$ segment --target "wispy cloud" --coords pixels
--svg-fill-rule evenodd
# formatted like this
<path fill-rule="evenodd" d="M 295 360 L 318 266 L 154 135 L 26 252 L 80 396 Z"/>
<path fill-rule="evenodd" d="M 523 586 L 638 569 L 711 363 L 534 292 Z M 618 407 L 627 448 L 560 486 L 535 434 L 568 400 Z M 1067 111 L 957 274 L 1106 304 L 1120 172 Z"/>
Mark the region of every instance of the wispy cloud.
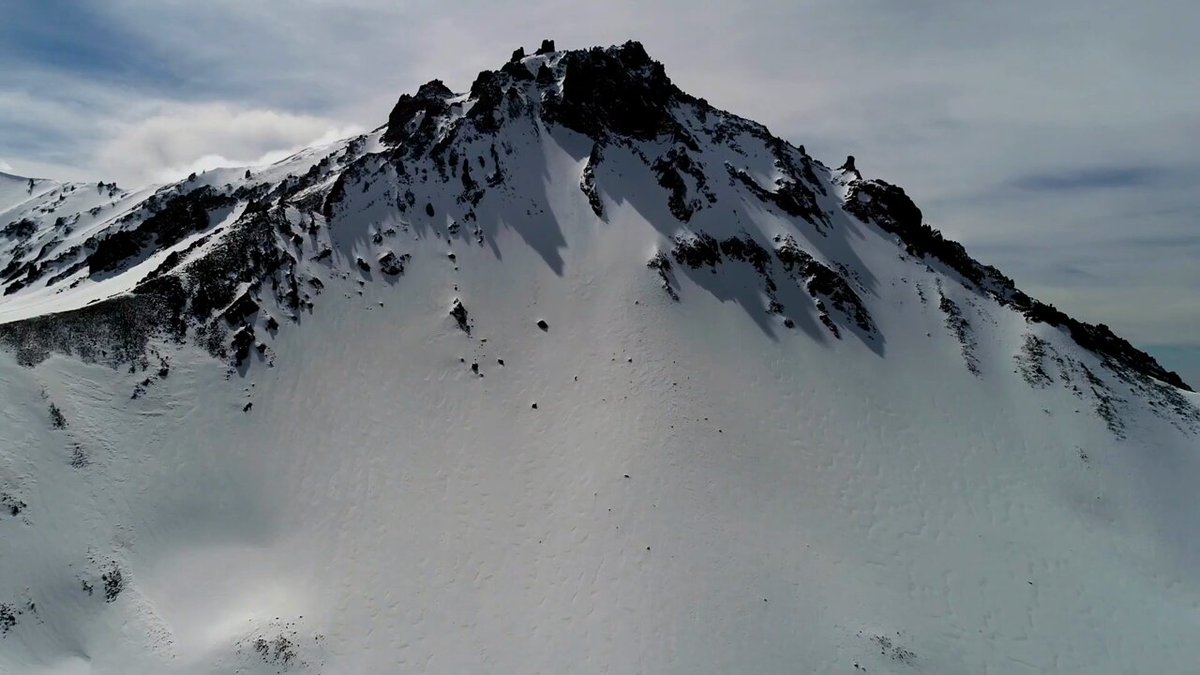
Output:
<path fill-rule="evenodd" d="M 1133 166 L 1108 166 L 1077 169 L 1053 173 L 1038 173 L 1021 176 L 1012 181 L 1012 185 L 1020 190 L 1039 191 L 1060 191 L 1095 190 L 1142 187 L 1155 183 L 1169 174 L 1163 167 Z"/>
<path fill-rule="evenodd" d="M 258 109 L 242 109 L 226 104 L 175 104 L 164 107 L 150 118 L 118 124 L 112 136 L 98 147 L 95 161 L 118 174 L 150 181 L 178 178 L 188 173 L 224 166 L 262 163 L 280 158 L 281 154 L 321 141 L 327 142 L 361 132 L 361 128 L 354 125 L 338 126 L 330 119 Z"/>

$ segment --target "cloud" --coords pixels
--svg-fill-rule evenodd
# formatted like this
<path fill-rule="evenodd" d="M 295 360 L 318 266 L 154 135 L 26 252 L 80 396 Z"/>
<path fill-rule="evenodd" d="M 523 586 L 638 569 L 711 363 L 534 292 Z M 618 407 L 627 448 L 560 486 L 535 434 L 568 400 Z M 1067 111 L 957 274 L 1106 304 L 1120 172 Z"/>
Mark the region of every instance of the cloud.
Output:
<path fill-rule="evenodd" d="M 242 109 L 225 103 L 174 104 L 143 120 L 119 124 L 113 135 L 100 146 L 93 162 L 110 174 L 134 182 L 174 180 L 193 171 L 202 171 L 222 166 L 259 164 L 277 160 L 296 150 L 318 142 L 327 142 L 362 132 L 356 125 L 343 125 L 326 118 L 260 109 Z"/>
<path fill-rule="evenodd" d="M 14 168 L 7 162 L 0 158 L 0 171 L 8 173 L 14 173 Z"/>
<path fill-rule="evenodd" d="M 1168 174 L 1162 167 L 1134 166 L 1108 166 L 1077 169 L 1054 173 L 1037 173 L 1019 177 L 1012 181 L 1013 186 L 1021 190 L 1038 191 L 1058 191 L 1112 189 L 1147 186 Z"/>

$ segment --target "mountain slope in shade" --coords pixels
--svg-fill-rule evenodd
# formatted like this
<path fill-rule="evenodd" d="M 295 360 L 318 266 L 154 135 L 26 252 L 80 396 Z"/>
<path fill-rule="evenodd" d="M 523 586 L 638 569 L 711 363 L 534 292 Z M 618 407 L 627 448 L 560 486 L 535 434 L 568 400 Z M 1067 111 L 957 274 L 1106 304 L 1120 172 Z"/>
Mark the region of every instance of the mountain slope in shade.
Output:
<path fill-rule="evenodd" d="M 1199 399 L 1178 377 L 1104 327 L 1087 325 L 1031 298 L 926 225 L 902 189 L 862 177 L 851 158 L 835 170 L 749 122 L 679 91 L 637 43 L 605 49 L 520 53 L 458 94 L 436 80 L 399 99 L 385 126 L 368 135 L 305 151 L 271 166 L 218 170 L 143 191 L 0 176 L 0 217 L 0 386 L 6 400 L 0 457 L 0 668 L 20 672 L 923 672 L 1186 672 L 1195 661 L 1187 640 L 1200 629 Z"/>

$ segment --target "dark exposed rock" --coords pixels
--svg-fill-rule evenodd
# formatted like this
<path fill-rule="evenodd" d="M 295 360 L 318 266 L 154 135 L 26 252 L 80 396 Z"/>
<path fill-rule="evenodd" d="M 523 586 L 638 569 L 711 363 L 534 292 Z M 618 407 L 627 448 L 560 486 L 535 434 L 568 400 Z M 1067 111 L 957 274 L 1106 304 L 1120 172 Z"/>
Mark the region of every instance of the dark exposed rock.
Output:
<path fill-rule="evenodd" d="M 0 603 L 0 636 L 5 635 L 18 624 L 18 616 L 22 613 L 7 603 Z"/>
<path fill-rule="evenodd" d="M 518 62 L 525 58 L 526 55 L 523 47 L 519 47 L 513 51 L 509 62 L 512 63 Z"/>
<path fill-rule="evenodd" d="M 941 295 L 939 304 L 939 308 L 945 315 L 945 323 L 960 344 L 964 361 L 969 371 L 977 376 L 981 375 L 978 359 L 975 354 L 976 343 L 971 324 L 963 314 L 962 309 L 948 297 Z"/>
<path fill-rule="evenodd" d="M 801 278 L 807 291 L 817 302 L 817 307 L 820 313 L 819 319 L 839 338 L 841 333 L 827 313 L 830 306 L 842 314 L 867 335 L 873 334 L 876 329 L 864 303 L 843 276 L 816 260 L 799 246 L 795 240 L 790 237 L 776 237 L 776 256 L 786 271 Z"/>
<path fill-rule="evenodd" d="M 543 319 L 539 319 L 536 324 L 538 328 L 545 332 L 549 330 L 549 324 Z"/>
<path fill-rule="evenodd" d="M 6 511 L 10 516 L 14 517 L 20 514 L 27 506 L 25 502 L 6 492 L 0 492 L 0 510 Z"/>
<path fill-rule="evenodd" d="M 639 42 L 628 42 L 618 47 L 565 52 L 562 59 L 565 74 L 561 96 L 546 101 L 542 111 L 548 119 L 595 138 L 608 133 L 649 140 L 678 126 L 670 112 L 670 103 L 686 97 L 668 78 L 661 64 L 652 60 Z"/>
<path fill-rule="evenodd" d="M 222 316 L 232 325 L 240 324 L 246 317 L 260 310 L 260 305 L 255 300 L 249 290 L 240 295 L 222 312 Z"/>
<path fill-rule="evenodd" d="M 332 187 L 322 202 L 322 214 L 327 221 L 333 220 L 335 206 L 341 202 L 345 197 L 346 193 L 346 184 L 349 174 L 348 172 L 342 172 L 337 176 Z"/>
<path fill-rule="evenodd" d="M 673 286 L 671 278 L 671 271 L 672 265 L 670 259 L 663 253 L 659 250 L 647 263 L 648 267 L 657 271 L 664 289 L 671 298 L 676 301 L 680 299 L 678 293 Z"/>
<path fill-rule="evenodd" d="M 710 235 L 702 232 L 692 237 L 677 236 L 674 240 L 674 245 L 672 252 L 675 261 L 694 269 L 707 265 L 715 271 L 716 266 L 721 262 L 720 245 L 716 239 Z"/>
<path fill-rule="evenodd" d="M 846 210 L 865 222 L 873 222 L 883 230 L 899 237 L 910 255 L 938 261 L 1003 304 L 1021 311 L 1029 320 L 1063 328 L 1077 344 L 1099 355 L 1117 369 L 1127 368 L 1188 391 L 1193 391 L 1177 373 L 1165 369 L 1152 357 L 1116 335 L 1104 324 L 1093 325 L 1073 319 L 1053 306 L 1031 298 L 1017 288 L 1012 280 L 993 267 L 979 263 L 969 256 L 961 244 L 944 238 L 939 231 L 922 222 L 922 213 L 900 187 L 876 180 L 860 180 L 852 183 L 845 202 Z"/>
<path fill-rule="evenodd" d="M 432 203 L 427 203 L 425 208 L 426 216 L 433 217 L 435 213 Z"/>
<path fill-rule="evenodd" d="M 473 206 L 477 206 L 484 195 L 484 191 L 474 179 L 471 173 L 471 168 L 469 160 L 463 158 L 460 175 L 463 188 L 462 201 L 468 202 Z"/>
<path fill-rule="evenodd" d="M 540 47 L 536 50 L 535 55 L 542 55 L 551 53 L 556 51 L 554 39 L 544 39 L 541 43 Z"/>
<path fill-rule="evenodd" d="M 402 275 L 405 270 L 405 266 L 411 258 L 410 254 L 397 255 L 393 252 L 389 251 L 382 256 L 379 260 L 380 269 L 385 274 L 393 276 Z"/>
<path fill-rule="evenodd" d="M 366 262 L 363 258 L 359 257 L 356 260 L 356 265 L 361 271 L 365 272 L 369 272 L 371 269 L 370 264 Z"/>
<path fill-rule="evenodd" d="M 31 236 L 36 231 L 37 227 L 34 221 L 27 219 L 23 219 L 9 223 L 0 231 L 0 235 L 10 238 L 25 239 Z"/>
<path fill-rule="evenodd" d="M 770 281 L 767 267 L 770 263 L 770 256 L 765 249 L 748 236 L 744 238 L 730 237 L 720 242 L 720 252 L 730 259 L 751 264 L 758 274 L 763 277 L 773 286 L 773 282 Z"/>
<path fill-rule="evenodd" d="M 508 62 L 499 71 L 507 75 L 515 81 L 531 81 L 535 79 L 534 76 L 525 65 L 519 62 Z"/>
<path fill-rule="evenodd" d="M 1048 352 L 1054 350 L 1045 340 L 1031 333 L 1026 333 L 1020 353 L 1014 357 L 1019 371 L 1028 384 L 1036 388 L 1044 388 L 1050 386 L 1054 380 L 1046 370 L 1045 363 Z"/>
<path fill-rule="evenodd" d="M 382 138 L 383 142 L 392 145 L 400 145 L 415 141 L 418 145 L 431 142 L 439 118 L 449 113 L 449 105 L 446 100 L 454 95 L 440 80 L 433 80 L 419 87 L 416 96 L 405 94 L 400 97 L 389 115 L 387 129 Z"/>
<path fill-rule="evenodd" d="M 473 83 L 470 90 L 470 96 L 475 101 L 467 115 L 474 123 L 477 130 L 483 133 L 494 133 L 499 127 L 499 118 L 498 113 L 504 98 L 501 75 L 493 71 L 481 71 Z M 522 66 L 518 65 L 515 67 L 528 71 Z"/>
<path fill-rule="evenodd" d="M 65 417 L 57 405 L 52 402 L 49 406 L 49 414 L 51 422 L 51 426 L 56 429 L 63 429 L 68 425 Z"/>
<path fill-rule="evenodd" d="M 595 168 L 602 159 L 602 146 L 598 142 L 593 144 L 587 163 L 584 168 L 580 180 L 580 189 L 588 199 L 591 208 L 597 217 L 604 218 L 603 205 L 595 184 Z"/>
<path fill-rule="evenodd" d="M 232 337 L 231 346 L 234 352 L 235 365 L 241 365 L 249 356 L 251 347 L 255 344 L 255 333 L 251 326 L 246 325 L 237 330 Z"/>
<path fill-rule="evenodd" d="M 117 363 L 129 362 L 141 356 L 152 337 L 163 335 L 176 340 L 183 339 L 186 326 L 182 316 L 183 307 L 186 302 L 186 292 L 178 280 L 171 276 L 141 285 L 134 293 L 75 310 L 0 325 L 0 343 L 13 350 L 19 363 L 28 366 L 36 365 L 53 353 L 73 354 L 86 361 Z"/>
<path fill-rule="evenodd" d="M 156 250 L 175 244 L 191 233 L 208 228 L 210 224 L 209 211 L 224 207 L 232 206 L 236 200 L 231 197 L 217 193 L 211 186 L 204 186 L 188 193 L 170 198 L 162 207 L 133 229 L 117 231 L 100 240 L 89 240 L 89 245 L 94 245 L 96 249 L 87 257 L 90 274 L 115 270 L 153 244 Z"/>
<path fill-rule="evenodd" d="M 835 170 L 854 175 L 858 179 L 862 178 L 861 174 L 857 169 L 855 165 L 855 160 L 853 155 L 848 155 L 844 163 Z"/>
<path fill-rule="evenodd" d="M 104 597 L 105 601 L 110 603 L 114 601 L 124 589 L 125 585 L 125 580 L 122 572 L 115 562 L 111 562 L 109 569 L 101 574 L 101 580 L 103 584 Z"/>
<path fill-rule="evenodd" d="M 459 329 L 469 335 L 471 334 L 471 324 L 470 326 L 468 311 L 459 299 L 455 299 L 450 310 L 450 316 L 454 318 Z"/>
<path fill-rule="evenodd" d="M 687 153 L 676 147 L 654 162 L 652 169 L 656 174 L 659 184 L 668 191 L 668 206 L 672 214 L 682 222 L 688 222 L 694 213 L 702 207 L 703 203 L 698 199 L 689 199 L 688 187 L 682 174 L 690 175 L 699 189 L 704 189 L 706 180 L 703 171 L 695 164 Z M 710 201 L 714 201 L 716 197 L 710 197 Z"/>
<path fill-rule="evenodd" d="M 786 214 L 801 218 L 818 226 L 827 220 L 817 205 L 815 193 L 801 181 L 795 178 L 783 179 L 777 184 L 774 192 L 759 185 L 747 172 L 729 167 L 730 176 L 746 187 L 761 200 L 775 205 Z"/>

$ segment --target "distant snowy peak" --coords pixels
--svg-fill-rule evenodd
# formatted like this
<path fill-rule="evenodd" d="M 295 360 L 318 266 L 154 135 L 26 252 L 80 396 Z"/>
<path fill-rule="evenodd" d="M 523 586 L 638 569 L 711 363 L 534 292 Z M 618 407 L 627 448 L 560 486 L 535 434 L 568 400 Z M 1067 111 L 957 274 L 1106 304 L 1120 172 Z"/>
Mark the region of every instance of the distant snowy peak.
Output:
<path fill-rule="evenodd" d="M 401 97 L 375 133 L 307 150 L 267 167 L 214 170 L 161 188 L 127 192 L 112 184 L 66 185 L 0 175 L 0 339 L 31 364 L 56 351 L 107 361 L 139 360 L 154 339 L 192 340 L 242 368 L 252 348 L 266 354 L 266 340 L 283 320 L 310 312 L 333 270 L 396 279 L 418 255 L 397 236 L 404 232 L 496 249 L 496 232 L 514 222 L 536 223 L 556 200 L 579 201 L 596 223 L 608 222 L 613 204 L 629 203 L 661 233 L 658 249 L 628 266 L 657 276 L 665 293 L 680 301 L 680 273 L 701 284 L 711 283 L 697 269 L 720 277 L 742 268 L 754 275 L 763 306 L 750 310 L 763 325 L 773 321 L 789 329 L 811 317 L 834 339 L 852 338 L 882 356 L 886 339 L 873 316 L 871 278 L 899 278 L 914 265 L 938 278 L 938 305 L 963 346 L 968 368 L 973 327 L 945 287 L 956 286 L 976 303 L 992 303 L 1061 330 L 1136 392 L 1166 385 L 1189 390 L 1179 377 L 1102 325 L 1088 325 L 1028 296 L 997 269 L 981 264 L 924 222 L 920 210 L 899 187 L 861 176 L 851 157 L 835 171 L 753 122 L 721 110 L 680 90 L 637 41 L 606 48 L 559 52 L 548 40 L 531 56 L 519 48 L 501 68 L 481 72 L 466 93 L 456 93 L 436 79 Z M 850 239 L 863 226 L 891 240 L 908 266 L 897 272 L 865 268 Z M 567 153 L 572 195 L 547 195 L 547 157 L 551 149 Z M 562 273 L 561 244 L 539 235 L 526 238 L 555 272 Z M 784 302 L 783 285 L 800 285 L 808 307 Z M 755 225 L 744 216 L 751 211 L 762 216 Z"/>

